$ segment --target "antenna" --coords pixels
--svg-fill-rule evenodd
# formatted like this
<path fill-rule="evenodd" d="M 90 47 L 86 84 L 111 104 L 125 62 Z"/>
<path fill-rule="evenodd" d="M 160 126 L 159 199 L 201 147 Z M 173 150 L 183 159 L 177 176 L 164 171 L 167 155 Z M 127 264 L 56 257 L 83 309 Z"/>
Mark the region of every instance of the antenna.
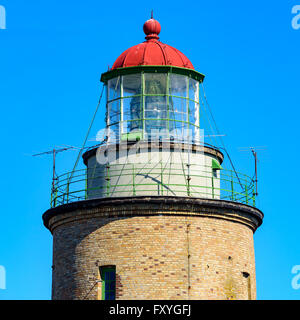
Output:
<path fill-rule="evenodd" d="M 255 181 L 254 179 L 255 185 L 255 196 L 258 196 L 258 179 L 257 166 L 258 162 L 257 151 L 261 151 L 266 150 L 267 147 L 265 146 L 259 146 L 255 147 L 246 147 L 238 148 L 241 152 L 246 151 L 248 151 L 250 149 L 254 157 L 255 165 Z"/>
<path fill-rule="evenodd" d="M 55 147 L 51 150 L 44 152 L 32 155 L 33 156 L 40 156 L 49 154 L 53 154 L 53 169 L 52 186 L 52 192 L 54 192 L 55 188 L 55 183 L 56 177 L 55 179 L 56 172 L 55 174 L 56 158 L 56 154 L 61 152 L 66 151 L 70 149 L 77 149 L 77 147 L 71 146 L 67 146 L 59 149 L 55 149 L 58 147 Z"/>
<path fill-rule="evenodd" d="M 224 134 L 218 134 L 214 135 L 205 135 L 202 137 L 222 137 L 227 135 Z"/>

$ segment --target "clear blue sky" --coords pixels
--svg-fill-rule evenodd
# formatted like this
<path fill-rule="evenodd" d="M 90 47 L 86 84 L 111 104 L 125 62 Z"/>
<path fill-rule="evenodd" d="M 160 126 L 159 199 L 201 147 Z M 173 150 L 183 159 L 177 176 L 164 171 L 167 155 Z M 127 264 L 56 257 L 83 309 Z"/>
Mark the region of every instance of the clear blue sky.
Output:
<path fill-rule="evenodd" d="M 253 171 L 252 154 L 238 152 L 238 147 L 253 146 L 267 146 L 267 150 L 259 154 L 259 207 L 265 214 L 264 223 L 254 235 L 256 258 L 258 299 L 300 299 L 300 290 L 294 290 L 291 285 L 292 277 L 291 270 L 294 265 L 300 265 L 300 214 L 298 206 L 299 192 L 299 171 L 297 167 L 299 159 L 300 73 L 300 30 L 294 30 L 291 25 L 293 5 L 300 4 L 300 0 L 288 1 L 255 0 L 248 2 L 235 0 L 221 1 L 153 1 L 149 4 L 145 1 L 68 1 L 46 0 L 42 1 L 0 0 L 0 5 L 5 6 L 7 14 L 7 30 L 0 30 L 0 104 L 2 113 L 0 130 L 2 138 L 1 157 L 0 264 L 5 267 L 7 275 L 7 290 L 0 290 L 0 299 L 51 299 L 52 235 L 43 225 L 41 216 L 49 206 L 51 177 L 51 156 L 35 158 L 28 155 L 50 149 L 55 145 L 81 145 L 97 103 L 101 87 L 99 78 L 124 50 L 144 40 L 142 28 L 144 21 L 149 19 L 151 8 L 162 27 L 161 40 L 185 53 L 198 71 L 206 75 L 205 83 L 206 93 L 220 130 L 225 135 L 224 140 L 237 168 L 251 175 Z M 61 170 L 70 169 L 76 153 L 70 152 L 58 156 L 58 165 Z M 96 118 L 96 127 L 103 127 L 104 112 L 103 107 Z"/>

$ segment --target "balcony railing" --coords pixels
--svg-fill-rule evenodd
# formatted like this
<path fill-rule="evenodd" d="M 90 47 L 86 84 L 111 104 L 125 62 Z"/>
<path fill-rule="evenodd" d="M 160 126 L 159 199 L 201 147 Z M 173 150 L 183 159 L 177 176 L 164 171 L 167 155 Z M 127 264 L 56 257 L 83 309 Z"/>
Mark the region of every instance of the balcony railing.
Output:
<path fill-rule="evenodd" d="M 116 164 L 102 165 L 101 170 L 92 168 L 79 170 L 63 174 L 57 177 L 51 193 L 51 207 L 55 207 L 72 202 L 96 198 L 139 196 L 148 196 L 152 195 L 169 196 L 181 196 L 227 200 L 255 206 L 255 187 L 253 179 L 243 174 L 224 169 L 218 170 L 214 170 L 209 166 L 192 165 L 182 164 L 181 168 L 169 164 L 167 168 L 161 162 L 154 166 L 147 164 L 127 164 L 120 169 L 120 164 Z"/>

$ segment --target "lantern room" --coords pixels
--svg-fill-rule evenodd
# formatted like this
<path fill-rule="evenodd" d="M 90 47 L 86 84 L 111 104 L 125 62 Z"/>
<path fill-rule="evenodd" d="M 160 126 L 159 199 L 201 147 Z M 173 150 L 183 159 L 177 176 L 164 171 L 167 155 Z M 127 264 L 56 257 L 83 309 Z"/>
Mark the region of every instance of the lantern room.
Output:
<path fill-rule="evenodd" d="M 177 142 L 189 141 L 194 144 L 200 144 L 199 94 L 199 83 L 203 81 L 204 75 L 194 70 L 193 65 L 185 55 L 176 49 L 159 41 L 160 23 L 152 18 L 144 24 L 143 29 L 146 35 L 146 41 L 130 48 L 121 54 L 108 72 L 102 74 L 101 80 L 106 85 L 107 101 L 106 125 L 110 142 L 117 143 L 124 141 L 155 140 L 165 140 Z"/>

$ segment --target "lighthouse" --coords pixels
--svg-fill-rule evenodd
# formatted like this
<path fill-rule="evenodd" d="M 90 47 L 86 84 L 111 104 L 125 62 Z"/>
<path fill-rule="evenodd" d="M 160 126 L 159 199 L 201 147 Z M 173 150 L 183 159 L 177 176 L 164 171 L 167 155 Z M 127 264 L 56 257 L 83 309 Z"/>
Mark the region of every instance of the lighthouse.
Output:
<path fill-rule="evenodd" d="M 149 300 L 164 299 L 192 300 L 209 299 L 256 299 L 255 259 L 253 234 L 262 223 L 263 214 L 256 206 L 255 182 L 246 175 L 225 168 L 226 152 L 220 147 L 205 143 L 202 122 L 203 115 L 201 89 L 205 76 L 195 69 L 192 63 L 182 52 L 160 41 L 159 36 L 161 29 L 160 23 L 152 17 L 144 25 L 145 41 L 126 50 L 117 59 L 109 70 L 100 76 L 106 92 L 106 128 L 99 144 L 88 149 L 81 157 L 85 167 L 56 177 L 51 196 L 51 208 L 43 214 L 44 225 L 49 229 L 53 237 L 52 299 L 126 300 L 141 299 Z"/>

